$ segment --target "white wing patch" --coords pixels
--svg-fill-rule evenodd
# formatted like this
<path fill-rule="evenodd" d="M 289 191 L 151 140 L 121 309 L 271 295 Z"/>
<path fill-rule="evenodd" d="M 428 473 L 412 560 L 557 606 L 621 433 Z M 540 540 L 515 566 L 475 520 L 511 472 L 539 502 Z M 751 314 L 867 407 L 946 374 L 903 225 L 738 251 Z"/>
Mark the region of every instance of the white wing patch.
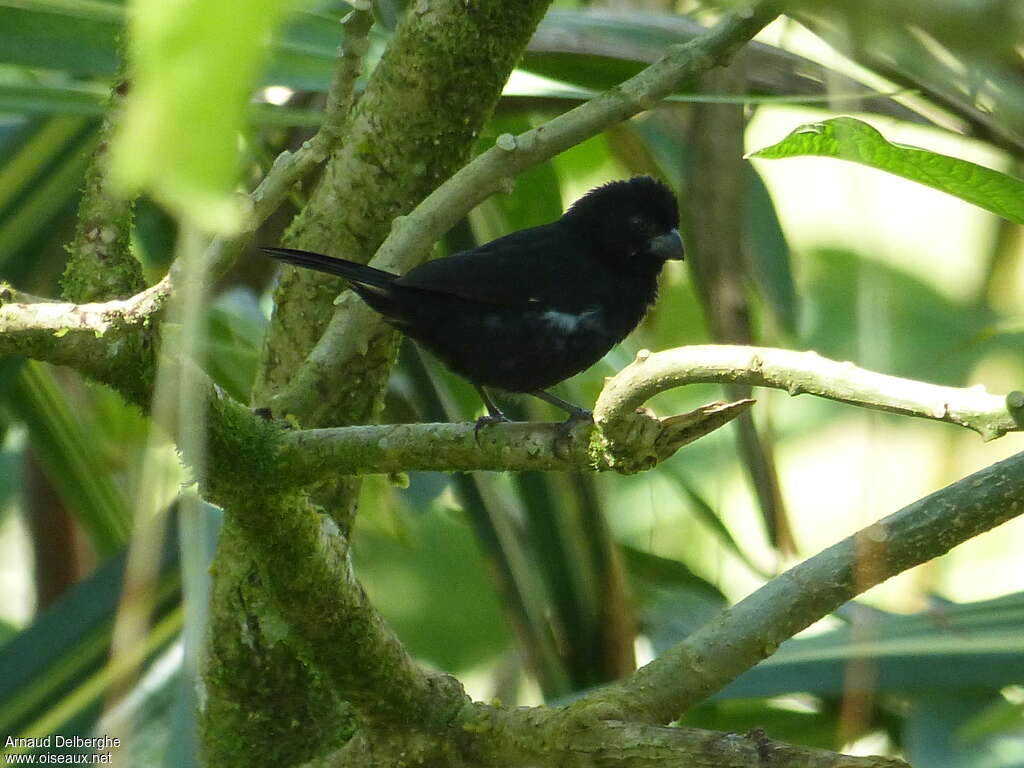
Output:
<path fill-rule="evenodd" d="M 582 326 L 595 324 L 599 313 L 599 309 L 590 309 L 578 314 L 563 312 L 555 310 L 547 310 L 541 314 L 541 319 L 553 329 L 570 334 L 579 330 Z"/>

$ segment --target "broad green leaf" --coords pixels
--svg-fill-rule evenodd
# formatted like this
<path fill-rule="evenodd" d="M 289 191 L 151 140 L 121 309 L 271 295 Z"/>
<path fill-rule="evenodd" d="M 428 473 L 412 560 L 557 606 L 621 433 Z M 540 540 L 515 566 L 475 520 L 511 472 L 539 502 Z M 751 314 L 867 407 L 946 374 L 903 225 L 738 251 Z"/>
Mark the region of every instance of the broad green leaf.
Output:
<path fill-rule="evenodd" d="M 132 88 L 125 104 L 122 122 L 111 149 L 111 177 L 125 193 L 146 190 L 204 231 L 229 233 L 241 225 L 243 211 L 232 192 L 239 168 L 238 133 L 244 122 L 245 106 L 266 57 L 268 36 L 283 16 L 291 0 L 259 0 L 240 6 L 232 0 L 190 0 L 173 4 L 158 0 L 137 0 L 130 18 Z"/>
<path fill-rule="evenodd" d="M 955 694 L 969 690 L 996 689 L 1024 678 L 1024 592 L 988 601 L 951 605 L 913 615 L 889 615 L 867 623 L 845 626 L 815 637 L 790 639 L 781 645 L 778 652 L 734 681 L 718 695 L 723 698 L 750 698 L 802 692 L 828 696 L 841 694 L 846 685 L 846 665 L 850 659 L 866 659 L 871 665 L 875 691 Z"/>
<path fill-rule="evenodd" d="M 839 117 L 822 122 L 806 124 L 797 128 L 779 143 L 750 153 L 749 157 L 771 159 L 805 156 L 831 157 L 850 161 L 885 171 L 948 193 L 1019 224 L 1024 224 L 1024 181 L 992 169 L 925 149 L 889 142 L 874 127 L 852 117 Z"/>
<path fill-rule="evenodd" d="M 966 742 L 958 738 L 959 731 L 1000 699 L 997 690 L 958 691 L 952 695 L 937 695 L 931 692 L 924 696 L 912 697 L 909 703 L 909 711 L 903 722 L 903 750 L 908 761 L 915 766 L 949 766 L 953 768 L 1016 768 L 1021 765 L 1022 752 L 1019 745 L 1009 754 L 998 744 L 998 736 L 989 735 Z"/>

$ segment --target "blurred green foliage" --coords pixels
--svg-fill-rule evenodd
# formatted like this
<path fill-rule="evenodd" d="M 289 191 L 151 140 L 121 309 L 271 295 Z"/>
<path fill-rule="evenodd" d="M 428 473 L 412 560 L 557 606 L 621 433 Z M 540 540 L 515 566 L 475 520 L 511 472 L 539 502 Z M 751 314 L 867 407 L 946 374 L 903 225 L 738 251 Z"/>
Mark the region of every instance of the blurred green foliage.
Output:
<path fill-rule="evenodd" d="M 680 639 L 789 562 L 767 540 L 731 437 L 715 434 L 641 477 L 593 477 L 413 474 L 408 490 L 374 479 L 365 482 L 354 543 L 356 568 L 372 599 L 417 658 L 463 676 L 473 695 L 514 703 L 565 699 Z M 1020 387 L 1021 253 L 1018 228 L 965 204 L 962 222 L 935 218 L 932 199 L 901 190 L 894 205 L 877 203 L 890 177 L 862 167 L 846 186 L 802 181 L 797 166 L 832 174 L 830 159 L 743 165 L 741 284 L 756 341 L 811 350 L 904 376 L 957 386 L 985 382 L 994 392 Z M 1022 529 L 1012 526 L 865 598 L 891 612 L 844 611 L 850 624 L 785 644 L 779 653 L 687 716 L 687 722 L 734 732 L 762 726 L 770 736 L 834 749 L 862 737 L 923 767 L 1021 765 Z M 868 164 L 928 182 L 892 140 L 927 148 L 926 163 L 957 183 L 937 185 L 972 202 L 999 196 L 1003 204 L 986 206 L 1019 221 L 1016 171 L 1024 154 L 1020 4 L 995 0 L 836 2 L 795 3 L 793 18 L 751 51 L 746 91 L 721 100 L 744 105 L 748 149 L 765 146 L 808 120 L 834 129 L 828 97 L 858 114 Z M 1 622 L 0 733 L 92 733 L 111 681 L 104 670 L 135 499 L 143 493 L 140 453 L 174 466 L 174 449 L 150 436 L 145 419 L 110 392 L 43 365 L 6 361 L 0 371 L 0 509 L 20 512 L 0 518 L 0 587 L 13 602 L 20 585 L 58 562 L 43 556 L 30 564 L 16 523 L 37 514 L 22 467 L 36 461 L 83 543 L 82 583 L 24 627 L 25 604 Z M 138 107 L 148 123 L 122 146 L 150 192 L 140 200 L 133 238 L 150 280 L 167 268 L 182 220 L 224 223 L 208 201 L 258 177 L 260 161 L 308 138 L 330 77 L 344 3 L 329 2 L 284 13 L 285 2 L 147 8 L 155 42 L 142 35 Z M 38 295 L 55 296 L 82 179 L 119 56 L 127 9 L 117 0 L 0 2 L 0 277 Z M 797 542 L 831 540 L 1022 445 L 1015 435 L 984 449 L 953 428 L 859 413 L 833 403 L 758 393 L 758 429 L 775 448 Z M 564 2 L 546 18 L 479 145 L 537 124 L 645 66 L 670 43 L 687 40 L 714 10 L 688 1 L 682 17 L 638 9 L 621 15 Z M 702 179 L 687 178 L 685 134 L 700 96 L 683 90 L 667 103 L 530 170 L 511 191 L 481 204 L 441 245 L 450 251 L 549 220 L 593 184 L 636 173 L 658 173 L 691 197 L 702 194 Z M 202 604 L 207 553 L 192 534 L 217 528 L 217 511 L 205 507 L 182 527 L 183 555 L 165 558 L 142 678 L 135 687 L 136 764 L 180 766 L 195 762 L 192 681 L 179 641 L 182 631 L 202 635 L 202 611 L 182 611 L 180 583 Z M 211 291 L 202 358 L 225 393 L 247 401 L 269 311 L 270 265 L 250 251 Z M 591 370 L 562 385 L 562 396 L 592 403 L 605 380 L 644 348 L 661 349 L 711 340 L 693 284 L 682 267 L 665 271 L 659 304 L 636 333 Z M 471 419 L 480 407 L 469 385 L 406 349 L 392 379 L 385 419 Z M 661 413 L 680 412 L 721 396 L 719 387 L 703 386 L 663 393 L 650 404 Z M 372 69 L 403 3 L 379 1 L 368 67 Z M 872 670 L 863 716 L 851 721 L 849 671 L 867 660 Z M 784 141 L 776 154 L 840 154 L 806 142 L 827 134 L 804 132 Z M 261 228 L 260 243 L 276 242 L 291 212 L 287 210 Z M 886 226 L 913 230 L 909 245 L 892 245 L 877 236 Z M 555 418 L 544 405 L 513 403 L 521 418 Z M 813 222 L 809 209 L 837 199 L 835 220 Z M 958 602 L 922 611 L 924 604 L 943 591 Z M 752 136 L 762 116 L 785 130 Z M 794 120 L 783 104 L 819 105 Z M 845 53 L 872 74 L 820 52 Z M 240 127 L 249 151 L 236 151 Z M 953 254 L 945 240 L 968 243 Z"/>

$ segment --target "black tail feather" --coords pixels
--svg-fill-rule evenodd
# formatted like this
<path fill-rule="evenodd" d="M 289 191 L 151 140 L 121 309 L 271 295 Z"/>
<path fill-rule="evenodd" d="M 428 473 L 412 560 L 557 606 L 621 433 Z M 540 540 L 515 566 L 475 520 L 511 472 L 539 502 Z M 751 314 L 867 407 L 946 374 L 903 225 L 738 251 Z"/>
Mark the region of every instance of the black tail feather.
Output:
<path fill-rule="evenodd" d="M 285 248 L 265 247 L 260 249 L 274 258 L 287 263 L 333 275 L 340 276 L 357 283 L 384 288 L 388 287 L 398 276 L 363 264 L 307 251 Z"/>

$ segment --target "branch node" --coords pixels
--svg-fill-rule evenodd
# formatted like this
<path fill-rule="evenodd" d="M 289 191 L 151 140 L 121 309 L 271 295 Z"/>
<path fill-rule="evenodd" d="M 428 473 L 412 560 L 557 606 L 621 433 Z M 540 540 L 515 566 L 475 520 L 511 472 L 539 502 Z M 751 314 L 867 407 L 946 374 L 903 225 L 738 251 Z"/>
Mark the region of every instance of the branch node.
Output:
<path fill-rule="evenodd" d="M 1024 392 L 1018 390 L 1014 390 L 1007 394 L 1006 399 L 1007 410 L 1014 421 L 1020 427 L 1024 428 Z"/>
<path fill-rule="evenodd" d="M 495 145 L 499 148 L 507 152 L 511 152 L 516 149 L 517 145 L 516 137 L 510 133 L 503 133 L 496 138 Z"/>

